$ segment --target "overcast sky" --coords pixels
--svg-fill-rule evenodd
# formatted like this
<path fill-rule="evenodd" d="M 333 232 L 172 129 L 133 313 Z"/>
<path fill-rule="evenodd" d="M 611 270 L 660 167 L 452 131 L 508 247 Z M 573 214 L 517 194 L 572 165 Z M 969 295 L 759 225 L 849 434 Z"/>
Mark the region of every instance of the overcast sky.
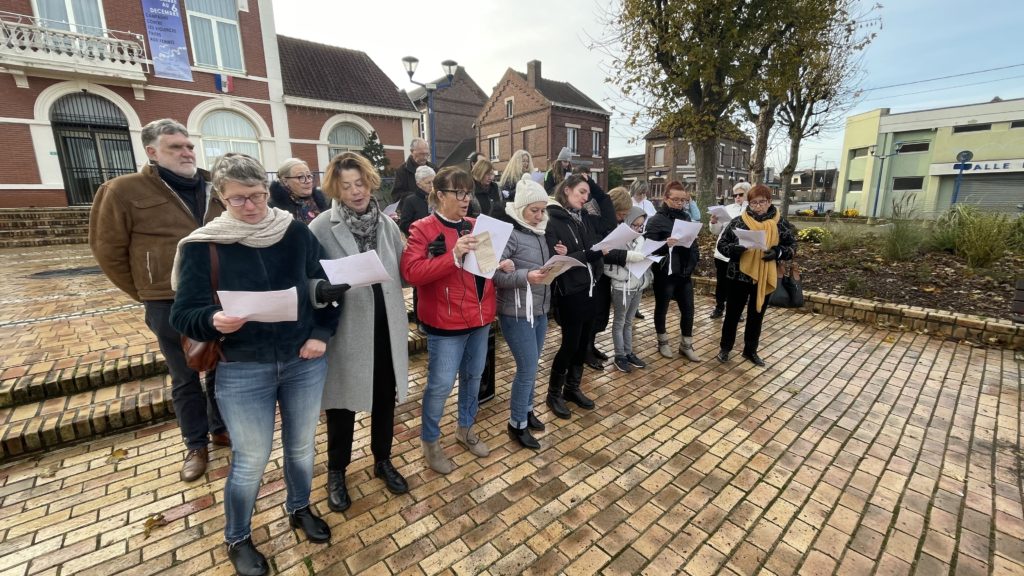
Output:
<path fill-rule="evenodd" d="M 511 2 L 452 0 L 434 3 L 389 0 L 325 2 L 321 0 L 290 0 L 274 4 L 278 34 L 365 51 L 399 88 L 412 89 L 400 58 L 411 54 L 421 60 L 414 78 L 424 83 L 443 76 L 440 61 L 451 58 L 461 64 L 487 94 L 509 67 L 525 72 L 527 60 L 542 60 L 544 77 L 571 83 L 608 109 L 622 104 L 615 86 L 606 82 L 609 56 L 590 45 L 608 35 L 603 10 L 612 3 L 589 0 L 522 0 Z M 864 55 L 864 90 L 960 74 L 953 78 L 866 91 L 853 112 L 885 107 L 897 112 L 989 101 L 996 94 L 1004 99 L 1024 97 L 1024 0 L 990 0 L 980 5 L 950 0 L 890 0 L 879 12 L 883 22 L 877 38 Z M 830 135 L 804 143 L 798 168 L 811 168 L 817 154 L 818 167 L 838 160 L 841 152 L 842 128 Z M 616 112 L 611 119 L 610 156 L 642 153 L 642 142 L 629 142 L 643 134 Z M 781 149 L 769 152 L 769 164 L 779 169 L 786 159 Z M 1006 68 L 978 74 L 966 73 L 1002 67 Z"/>

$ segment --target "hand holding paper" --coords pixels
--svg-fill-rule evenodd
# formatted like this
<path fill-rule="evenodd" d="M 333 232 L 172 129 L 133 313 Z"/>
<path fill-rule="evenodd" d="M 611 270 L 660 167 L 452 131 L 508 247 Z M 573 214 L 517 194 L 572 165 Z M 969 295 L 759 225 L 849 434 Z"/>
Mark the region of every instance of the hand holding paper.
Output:
<path fill-rule="evenodd" d="M 763 251 L 768 249 L 765 232 L 761 230 L 754 231 L 738 229 L 738 227 L 735 232 L 739 241 L 740 245 L 748 249 L 754 249 Z"/>
<path fill-rule="evenodd" d="M 727 222 L 731 221 L 733 217 L 725 206 L 716 205 L 708 208 L 708 212 L 713 216 L 717 218 L 719 222 Z"/>
<path fill-rule="evenodd" d="M 397 210 L 398 208 L 399 202 L 395 202 L 388 205 L 381 210 L 384 215 L 391 216 L 397 214 Z"/>
<path fill-rule="evenodd" d="M 332 284 L 347 284 L 352 288 L 361 287 L 384 282 L 391 279 L 378 255 L 375 250 L 365 252 L 342 258 L 331 260 L 320 260 L 321 264 Z"/>
<path fill-rule="evenodd" d="M 691 247 L 694 241 L 701 230 L 702 226 L 699 222 L 691 222 L 676 219 L 674 222 L 672 231 L 670 237 L 678 241 L 677 244 L 687 248 Z"/>
<path fill-rule="evenodd" d="M 248 321 L 271 322 L 296 321 L 298 316 L 297 288 L 293 287 L 285 290 L 256 292 L 244 291 L 217 291 L 224 314 L 237 318 L 243 318 Z"/>
<path fill-rule="evenodd" d="M 465 270 L 475 275 L 487 278 L 492 278 L 497 267 L 498 262 L 512 233 L 513 227 L 511 223 L 504 222 L 482 214 L 477 219 L 472 232 L 477 241 L 475 249 L 467 253 L 463 264 Z"/>
<path fill-rule="evenodd" d="M 632 229 L 629 225 L 622 223 L 610 233 L 601 241 L 593 245 L 591 250 L 598 251 L 617 249 L 625 249 L 631 241 L 640 236 L 641 234 Z"/>
<path fill-rule="evenodd" d="M 550 285 L 555 278 L 561 274 L 574 267 L 585 266 L 585 264 L 571 257 L 560 255 L 554 255 L 539 269 L 547 273 L 542 283 Z"/>

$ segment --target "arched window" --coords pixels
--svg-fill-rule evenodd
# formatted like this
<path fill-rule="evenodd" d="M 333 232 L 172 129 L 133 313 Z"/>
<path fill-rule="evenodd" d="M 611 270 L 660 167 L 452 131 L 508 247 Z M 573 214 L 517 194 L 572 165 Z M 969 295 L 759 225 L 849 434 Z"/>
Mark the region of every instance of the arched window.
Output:
<path fill-rule="evenodd" d="M 240 152 L 262 161 L 257 132 L 255 128 L 246 118 L 239 114 L 228 110 L 221 110 L 210 113 L 204 120 L 201 127 L 202 133 L 202 141 L 206 168 L 210 168 L 216 158 L 228 152 Z"/>
<path fill-rule="evenodd" d="M 331 131 L 328 138 L 329 144 L 329 156 L 332 158 L 338 154 L 348 151 L 360 152 L 366 144 L 367 139 L 367 135 L 359 128 L 352 124 L 342 123 L 334 127 Z"/>

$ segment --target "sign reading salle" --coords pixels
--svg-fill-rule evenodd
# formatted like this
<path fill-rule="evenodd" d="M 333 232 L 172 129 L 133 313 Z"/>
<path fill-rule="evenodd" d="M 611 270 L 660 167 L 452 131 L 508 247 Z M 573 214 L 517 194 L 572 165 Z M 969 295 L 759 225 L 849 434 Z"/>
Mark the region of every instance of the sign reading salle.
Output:
<path fill-rule="evenodd" d="M 965 175 L 972 174 L 987 174 L 1013 172 L 1024 172 L 1024 158 L 1012 159 L 987 160 L 968 162 L 963 164 L 963 172 Z M 954 175 L 959 173 L 961 168 L 961 163 L 938 163 L 940 164 L 930 164 L 929 175 Z"/>

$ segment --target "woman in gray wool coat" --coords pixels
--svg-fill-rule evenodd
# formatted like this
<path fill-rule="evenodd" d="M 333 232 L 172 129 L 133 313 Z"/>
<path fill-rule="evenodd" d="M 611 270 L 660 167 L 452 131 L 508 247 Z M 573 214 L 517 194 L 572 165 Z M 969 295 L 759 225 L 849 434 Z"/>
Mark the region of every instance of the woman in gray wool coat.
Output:
<path fill-rule="evenodd" d="M 370 163 L 358 153 L 346 152 L 335 157 L 328 166 L 323 183 L 324 192 L 334 200 L 331 209 L 319 215 L 310 225 L 310 229 L 322 245 L 325 258 L 336 259 L 375 249 L 391 279 L 371 286 L 350 289 L 345 293 L 337 332 L 327 348 L 328 371 L 324 388 L 322 407 L 326 412 L 328 435 L 328 507 L 335 512 L 345 511 L 351 504 L 344 474 L 351 459 L 355 411 L 371 412 L 371 450 L 375 460 L 374 476 L 383 479 L 388 490 L 396 494 L 408 492 L 408 484 L 390 461 L 394 424 L 395 404 L 406 399 L 408 387 L 408 322 L 399 265 L 404 245 L 398 226 L 380 210 L 372 193 L 380 187 L 380 177 Z"/>

